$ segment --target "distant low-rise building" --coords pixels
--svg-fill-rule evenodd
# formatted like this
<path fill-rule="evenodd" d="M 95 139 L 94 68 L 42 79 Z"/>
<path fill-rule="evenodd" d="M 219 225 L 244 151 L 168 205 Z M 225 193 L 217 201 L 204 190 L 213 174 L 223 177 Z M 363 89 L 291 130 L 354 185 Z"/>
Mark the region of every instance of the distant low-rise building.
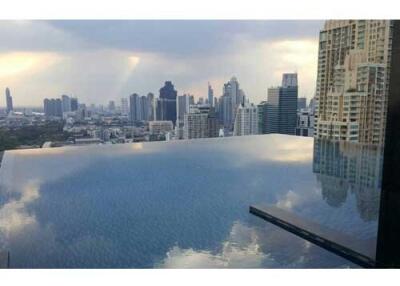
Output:
<path fill-rule="evenodd" d="M 165 134 L 172 131 L 173 129 L 173 125 L 172 121 L 150 121 L 149 124 L 149 133 L 153 135 L 160 134 Z"/>

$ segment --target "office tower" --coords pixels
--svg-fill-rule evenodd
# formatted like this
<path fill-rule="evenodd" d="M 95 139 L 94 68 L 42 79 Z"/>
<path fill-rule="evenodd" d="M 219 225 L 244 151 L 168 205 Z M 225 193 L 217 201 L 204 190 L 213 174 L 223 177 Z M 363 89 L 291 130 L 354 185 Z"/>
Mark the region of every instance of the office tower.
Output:
<path fill-rule="evenodd" d="M 62 103 L 61 99 L 46 99 L 48 98 L 44 99 L 44 112 L 46 117 L 62 117 Z"/>
<path fill-rule="evenodd" d="M 282 77 L 282 87 L 289 87 L 298 86 L 297 73 L 284 73 Z"/>
<path fill-rule="evenodd" d="M 250 104 L 242 103 L 244 104 L 240 104 L 237 110 L 234 127 L 234 136 L 240 136 L 258 134 L 258 121 L 257 106 Z"/>
<path fill-rule="evenodd" d="M 160 96 L 159 95 L 160 103 L 160 108 L 161 108 L 160 112 L 161 120 L 163 120 L 172 121 L 175 126 L 176 118 L 177 114 L 176 113 L 176 102 L 177 92 L 174 88 L 174 86 L 171 81 L 166 81 L 164 87 L 163 87 L 159 90 Z"/>
<path fill-rule="evenodd" d="M 217 117 L 216 119 L 214 108 L 207 105 L 199 106 L 191 105 L 189 112 L 184 115 L 184 139 L 207 138 L 216 137 L 218 136 L 217 123 Z"/>
<path fill-rule="evenodd" d="M 203 97 L 199 97 L 197 104 L 200 105 L 206 104 L 205 103 L 204 98 Z"/>
<path fill-rule="evenodd" d="M 141 96 L 140 99 L 140 120 L 147 121 L 148 121 L 149 111 L 149 106 L 147 98 L 147 96 Z"/>
<path fill-rule="evenodd" d="M 183 126 L 184 120 L 184 115 L 189 112 L 190 100 L 190 96 L 185 94 L 181 96 L 178 96 L 177 105 L 177 125 L 182 126 Z"/>
<path fill-rule="evenodd" d="M 156 117 L 155 115 L 155 120 L 161 120 L 162 116 L 161 115 L 161 100 L 159 98 L 155 98 L 155 108 L 156 114 L 155 112 Z"/>
<path fill-rule="evenodd" d="M 277 132 L 283 134 L 295 134 L 297 117 L 298 86 L 293 86 L 289 85 L 297 83 L 296 74 L 284 74 L 284 80 L 281 81 L 285 86 L 277 87 L 273 87 L 268 89 L 268 103 L 275 107 L 277 111 Z"/>
<path fill-rule="evenodd" d="M 221 102 L 222 106 L 220 106 L 223 124 L 225 128 L 229 130 L 233 130 L 233 127 L 236 115 L 236 112 L 239 105 L 245 102 L 245 96 L 243 91 L 239 88 L 239 84 L 236 77 L 232 77 L 230 81 L 224 84 L 223 89 L 223 94 Z"/>
<path fill-rule="evenodd" d="M 140 98 L 138 94 L 134 93 L 135 94 L 130 95 L 130 121 L 133 123 L 141 120 L 141 113 L 140 115 L 141 110 L 140 105 Z"/>
<path fill-rule="evenodd" d="M 79 104 L 78 103 L 78 99 L 76 97 L 72 97 L 71 99 L 70 97 L 70 101 L 71 111 L 77 111 L 78 109 Z"/>
<path fill-rule="evenodd" d="M 225 129 L 231 130 L 232 128 L 233 116 L 232 101 L 232 97 L 227 94 L 223 94 L 225 95 L 221 96 L 220 110 L 221 122 Z"/>
<path fill-rule="evenodd" d="M 62 100 L 58 98 L 56 99 L 52 99 L 54 107 L 54 116 L 61 117 L 62 117 L 62 112 L 63 114 L 62 107 Z"/>
<path fill-rule="evenodd" d="M 148 112 L 148 120 L 151 121 L 155 120 L 156 112 L 156 104 L 154 94 L 150 92 L 150 93 L 147 94 Z"/>
<path fill-rule="evenodd" d="M 61 99 L 62 101 L 62 112 L 70 112 L 71 110 L 71 101 L 70 97 L 66 95 L 62 95 Z"/>
<path fill-rule="evenodd" d="M 278 133 L 278 112 L 277 107 L 270 104 L 266 101 L 262 101 L 258 106 L 257 104 L 258 122 L 258 132 L 259 134 L 263 134 Z"/>
<path fill-rule="evenodd" d="M 126 98 L 121 98 L 121 114 L 124 115 L 128 115 L 129 113 L 129 106 L 128 99 Z"/>
<path fill-rule="evenodd" d="M 6 101 L 6 111 L 7 115 L 10 111 L 13 111 L 13 102 L 12 97 L 10 93 L 10 89 L 8 87 L 5 89 Z"/>
<path fill-rule="evenodd" d="M 382 144 L 384 140 L 389 75 L 391 47 L 391 33 L 392 21 L 388 20 L 336 20 L 325 22 L 324 28 L 320 31 L 319 40 L 318 69 L 316 93 L 316 123 L 315 137 L 375 144 Z"/>
<path fill-rule="evenodd" d="M 215 107 L 214 102 L 214 93 L 211 85 L 208 82 L 208 103 L 211 107 Z"/>
<path fill-rule="evenodd" d="M 301 98 L 298 98 L 297 105 L 297 110 L 306 109 L 307 107 L 307 98 L 303 97 L 299 97 Z"/>

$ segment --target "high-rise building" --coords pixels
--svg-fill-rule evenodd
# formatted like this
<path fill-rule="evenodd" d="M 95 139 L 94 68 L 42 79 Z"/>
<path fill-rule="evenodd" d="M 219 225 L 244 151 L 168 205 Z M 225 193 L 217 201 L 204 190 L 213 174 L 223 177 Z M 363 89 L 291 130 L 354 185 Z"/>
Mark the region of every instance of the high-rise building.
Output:
<path fill-rule="evenodd" d="M 312 110 L 313 109 L 300 109 L 297 114 L 297 118 L 296 135 L 298 136 L 313 137 L 314 133 L 314 114 Z"/>
<path fill-rule="evenodd" d="M 184 114 L 184 139 L 207 138 L 216 137 L 218 136 L 217 123 L 217 117 L 216 119 L 214 108 L 207 105 L 199 106 L 201 105 L 191 105 L 188 113 Z"/>
<path fill-rule="evenodd" d="M 78 99 L 76 97 L 72 97 L 71 99 L 70 97 L 70 101 L 71 111 L 77 111 L 78 109 L 79 104 L 78 103 Z"/>
<path fill-rule="evenodd" d="M 233 130 L 233 127 L 235 120 L 237 109 L 239 105 L 245 102 L 245 96 L 243 91 L 239 87 L 239 83 L 236 78 L 237 77 L 232 77 L 230 81 L 224 84 L 223 89 L 223 95 L 221 99 L 221 103 L 220 107 L 219 107 L 222 119 L 222 122 L 225 128 L 229 130 Z"/>
<path fill-rule="evenodd" d="M 62 95 L 61 97 L 62 103 L 62 112 L 70 112 L 71 110 L 71 101 L 70 97 L 66 95 Z"/>
<path fill-rule="evenodd" d="M 46 99 L 48 98 L 44 99 L 44 112 L 46 117 L 62 117 L 62 100 L 58 98 L 59 99 Z"/>
<path fill-rule="evenodd" d="M 238 136 L 251 135 L 258 134 L 258 128 L 259 130 L 258 121 L 257 106 L 256 106 L 252 104 L 248 104 L 242 103 L 244 104 L 240 104 L 237 110 L 234 127 L 234 136 Z"/>
<path fill-rule="evenodd" d="M 156 114 L 156 104 L 154 94 L 150 92 L 150 93 L 147 94 L 148 113 L 148 119 L 149 121 L 153 121 L 157 119 L 155 118 Z"/>
<path fill-rule="evenodd" d="M 181 126 L 182 125 L 183 127 L 184 119 L 184 115 L 189 112 L 190 100 L 190 96 L 186 94 L 183 95 L 179 96 L 178 95 L 177 104 L 177 125 Z"/>
<path fill-rule="evenodd" d="M 141 120 L 141 116 L 140 111 L 141 113 L 140 102 L 140 97 L 138 94 L 134 93 L 135 94 L 130 95 L 130 121 L 133 123 Z"/>
<path fill-rule="evenodd" d="M 126 98 L 121 98 L 121 114 L 124 115 L 128 115 L 129 113 L 129 106 L 128 99 Z"/>
<path fill-rule="evenodd" d="M 297 73 L 284 73 L 282 77 L 282 86 L 283 88 L 287 87 L 291 87 L 298 86 L 298 84 Z"/>
<path fill-rule="evenodd" d="M 278 110 L 276 106 L 270 104 L 266 101 L 264 101 L 257 105 L 258 121 L 258 133 L 261 134 L 278 133 Z"/>
<path fill-rule="evenodd" d="M 214 93 L 211 85 L 208 82 L 208 103 L 212 108 L 214 105 Z"/>
<path fill-rule="evenodd" d="M 6 101 L 6 111 L 7 115 L 10 111 L 13 111 L 13 102 L 12 97 L 10 93 L 10 89 L 8 87 L 5 89 Z"/>
<path fill-rule="evenodd" d="M 174 88 L 174 86 L 171 81 L 166 81 L 164 86 L 159 90 L 160 96 L 159 95 L 160 105 L 160 119 L 165 121 L 172 121 L 175 126 L 177 114 L 176 111 L 176 104 L 177 92 Z"/>
<path fill-rule="evenodd" d="M 85 104 L 79 104 L 78 106 L 76 117 L 77 119 L 82 120 L 86 117 L 88 116 L 88 112 Z"/>
<path fill-rule="evenodd" d="M 111 100 L 110 100 L 108 104 L 108 110 L 109 112 L 114 113 L 116 109 L 115 101 Z"/>
<path fill-rule="evenodd" d="M 140 99 L 140 120 L 147 121 L 148 121 L 149 113 L 149 106 L 147 98 L 147 96 L 141 96 Z"/>
<path fill-rule="evenodd" d="M 303 97 L 299 97 L 297 103 L 297 110 L 299 110 L 299 111 L 303 109 L 306 109 L 307 107 L 307 98 Z"/>
<path fill-rule="evenodd" d="M 276 113 L 277 117 L 277 132 L 281 134 L 295 134 L 297 118 L 298 86 L 293 86 L 289 84 L 297 83 L 297 79 L 295 79 L 295 74 L 286 74 L 286 79 L 282 81 L 283 85 L 280 87 L 273 87 L 268 89 L 268 103 L 275 107 L 277 111 Z"/>
<path fill-rule="evenodd" d="M 334 20 L 325 22 L 324 28 L 320 32 L 319 39 L 318 70 L 316 92 L 315 137 L 344 141 L 351 141 L 374 144 L 382 144 L 384 140 L 389 75 L 390 65 L 392 20 Z"/>

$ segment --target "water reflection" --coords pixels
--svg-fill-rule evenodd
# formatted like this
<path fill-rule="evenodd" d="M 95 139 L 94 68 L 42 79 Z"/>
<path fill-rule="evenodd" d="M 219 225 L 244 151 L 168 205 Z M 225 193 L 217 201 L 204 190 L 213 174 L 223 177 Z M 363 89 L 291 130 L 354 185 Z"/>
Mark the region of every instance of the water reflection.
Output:
<path fill-rule="evenodd" d="M 341 207 L 347 199 L 349 193 L 355 194 L 357 209 L 362 219 L 366 221 L 375 221 L 378 217 L 381 182 L 383 155 L 383 149 L 379 146 L 362 144 L 347 142 L 336 142 L 321 139 L 315 140 L 314 145 L 313 172 L 317 174 L 317 179 L 321 186 L 321 191 L 323 199 L 332 207 Z"/>
<path fill-rule="evenodd" d="M 260 239 L 255 229 L 244 225 L 237 221 L 234 223 L 227 240 L 223 242 L 221 250 L 213 253 L 211 250 L 194 250 L 193 248 L 183 249 L 178 246 L 174 246 L 167 252 L 164 260 L 155 267 L 168 268 L 254 268 L 259 268 L 263 266 L 267 266 L 271 267 L 277 264 L 271 257 L 270 254 L 265 254 L 262 250 L 259 244 Z"/>
<path fill-rule="evenodd" d="M 10 194 L 10 196 L 16 195 L 18 197 L 11 197 L 4 205 L 0 207 L 0 237 L 3 233 L 3 236 L 8 237 L 13 233 L 23 229 L 29 225 L 34 224 L 36 220 L 34 215 L 28 213 L 26 207 L 28 205 L 39 198 L 39 182 L 35 181 L 30 181 L 21 189 L 19 194 Z"/>
<path fill-rule="evenodd" d="M 312 170 L 313 158 L 313 139 L 279 135 L 267 135 L 236 138 L 210 139 L 174 142 L 139 143 L 114 146 L 94 146 L 59 148 L 44 150 L 6 152 L 0 172 L 0 248 L 5 246 L 11 253 L 12 267 L 31 268 L 37 267 L 60 268 L 99 268 L 196 267 L 240 268 L 251 267 L 335 267 L 347 264 L 333 255 L 298 238 L 251 216 L 247 211 L 250 204 L 264 202 L 317 218 L 322 223 L 363 233 L 362 237 L 370 237 L 373 227 L 361 221 L 346 189 L 344 199 L 324 186 L 322 176 L 338 178 L 324 171 L 321 154 L 314 163 L 323 191 L 320 187 Z M 370 193 L 359 194 L 361 208 L 368 208 Z M 337 195 L 339 203 L 333 203 L 328 197 Z"/>

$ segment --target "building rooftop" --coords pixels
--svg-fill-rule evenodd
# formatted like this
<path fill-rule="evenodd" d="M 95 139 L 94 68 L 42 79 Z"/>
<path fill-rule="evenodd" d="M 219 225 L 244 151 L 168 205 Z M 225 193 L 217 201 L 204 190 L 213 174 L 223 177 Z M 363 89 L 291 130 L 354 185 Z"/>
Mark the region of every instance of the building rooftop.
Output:
<path fill-rule="evenodd" d="M 150 268 L 155 267 L 178 268 L 312 268 L 359 267 L 354 264 L 249 213 L 249 205 L 272 205 L 308 222 L 342 236 L 353 238 L 363 245 L 359 251 L 373 258 L 376 239 L 380 187 L 379 150 L 363 146 L 317 142 L 310 138 L 281 135 L 257 135 L 252 136 L 160 142 L 18 150 L 5 152 L 0 172 L 0 251 L 9 253 L 9 263 L 11 268 Z"/>

